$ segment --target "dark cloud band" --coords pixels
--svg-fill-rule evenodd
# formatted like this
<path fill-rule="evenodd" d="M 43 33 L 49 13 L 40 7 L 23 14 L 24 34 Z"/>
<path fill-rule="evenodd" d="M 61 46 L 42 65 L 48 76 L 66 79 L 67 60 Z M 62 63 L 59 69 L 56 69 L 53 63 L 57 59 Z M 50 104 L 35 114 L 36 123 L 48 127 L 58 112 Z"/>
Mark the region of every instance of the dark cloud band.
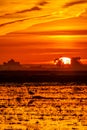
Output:
<path fill-rule="evenodd" d="M 16 14 L 23 13 L 27 13 L 28 12 L 41 10 L 41 8 L 37 6 L 32 7 L 31 9 L 27 9 L 20 11 L 16 12 Z"/>
<path fill-rule="evenodd" d="M 16 20 L 14 21 L 1 24 L 0 23 L 0 27 L 4 27 L 3 26 L 12 24 L 25 21 L 25 20 L 29 20 L 27 19 L 23 19 L 21 20 Z"/>
<path fill-rule="evenodd" d="M 65 4 L 63 7 L 63 8 L 67 8 L 71 6 L 80 4 L 87 3 L 87 0 L 76 0 L 78 1 L 73 1 Z"/>
<path fill-rule="evenodd" d="M 20 15 L 23 13 L 26 13 L 34 11 L 38 11 L 42 10 L 42 6 L 44 6 L 49 3 L 45 1 L 42 1 L 36 4 L 36 5 L 29 9 L 22 10 L 12 13 L 7 13 L 3 15 L 0 16 L 0 18 L 14 18 L 12 17 L 16 18 L 15 17 L 17 18 L 17 15 Z M 18 16 L 18 17 L 19 17 L 20 16 Z"/>
<path fill-rule="evenodd" d="M 7 26 L 5 25 L 10 25 L 16 23 L 23 22 L 29 20 L 31 20 L 33 18 L 24 18 L 26 19 L 21 19 L 10 22 L 5 23 L 1 24 L 0 23 L 0 27 Z M 50 17 L 50 15 L 43 15 L 45 16 L 35 17 L 33 19 L 37 18 L 43 18 Z"/>
<path fill-rule="evenodd" d="M 44 6 L 49 3 L 46 1 L 42 1 L 40 2 L 36 5 L 40 6 Z"/>

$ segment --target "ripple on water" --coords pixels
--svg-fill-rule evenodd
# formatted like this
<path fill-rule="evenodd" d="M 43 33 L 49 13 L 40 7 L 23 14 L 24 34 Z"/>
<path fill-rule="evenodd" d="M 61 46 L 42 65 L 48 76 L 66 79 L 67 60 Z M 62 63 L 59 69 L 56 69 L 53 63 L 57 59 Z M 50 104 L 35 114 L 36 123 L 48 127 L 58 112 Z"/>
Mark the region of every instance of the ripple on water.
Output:
<path fill-rule="evenodd" d="M 10 84 L 0 85 L 0 126 L 1 130 L 7 130 L 5 129 L 14 130 L 46 130 L 87 130 L 87 100 L 86 102 L 87 96 L 87 86 L 85 85 L 78 85 L 71 83 L 72 84 L 62 85 L 58 85 L 58 83 L 51 84 L 45 83 L 36 83 L 34 86 L 34 83 L 15 84 Z"/>

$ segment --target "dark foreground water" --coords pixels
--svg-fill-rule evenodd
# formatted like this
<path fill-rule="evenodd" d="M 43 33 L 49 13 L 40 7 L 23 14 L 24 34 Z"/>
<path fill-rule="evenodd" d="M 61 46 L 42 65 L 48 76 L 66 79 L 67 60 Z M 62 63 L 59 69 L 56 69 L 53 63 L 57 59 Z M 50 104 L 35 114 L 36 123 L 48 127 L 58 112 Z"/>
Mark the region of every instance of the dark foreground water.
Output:
<path fill-rule="evenodd" d="M 0 130 L 87 130 L 87 85 L 83 84 L 79 85 L 73 84 L 66 84 L 64 85 L 56 83 L 31 83 L 17 84 L 11 83 L 9 84 L 0 84 Z"/>

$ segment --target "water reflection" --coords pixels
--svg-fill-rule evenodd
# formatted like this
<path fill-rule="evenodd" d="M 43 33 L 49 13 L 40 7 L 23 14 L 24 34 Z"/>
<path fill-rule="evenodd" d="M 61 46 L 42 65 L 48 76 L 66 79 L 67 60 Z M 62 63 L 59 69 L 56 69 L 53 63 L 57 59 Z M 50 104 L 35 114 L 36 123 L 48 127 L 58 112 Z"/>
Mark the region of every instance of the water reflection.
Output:
<path fill-rule="evenodd" d="M 24 84 L 18 85 L 14 84 L 4 85 L 0 85 L 0 126 L 1 130 L 5 130 L 9 129 L 14 130 L 20 130 L 18 129 L 25 130 L 73 130 L 87 130 L 87 101 L 86 103 L 87 95 L 87 86 L 85 85 L 68 85 L 47 85 L 43 84 L 39 86 L 38 84 L 34 85 L 35 84 Z"/>

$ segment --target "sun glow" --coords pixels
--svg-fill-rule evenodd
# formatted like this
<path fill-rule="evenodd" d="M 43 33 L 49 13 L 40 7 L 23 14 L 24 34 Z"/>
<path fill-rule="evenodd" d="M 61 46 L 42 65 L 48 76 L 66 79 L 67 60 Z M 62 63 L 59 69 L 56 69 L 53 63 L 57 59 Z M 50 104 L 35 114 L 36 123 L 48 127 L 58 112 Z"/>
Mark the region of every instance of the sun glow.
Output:
<path fill-rule="evenodd" d="M 66 57 L 62 57 L 58 60 L 62 61 L 63 64 L 71 64 L 71 58 Z"/>

